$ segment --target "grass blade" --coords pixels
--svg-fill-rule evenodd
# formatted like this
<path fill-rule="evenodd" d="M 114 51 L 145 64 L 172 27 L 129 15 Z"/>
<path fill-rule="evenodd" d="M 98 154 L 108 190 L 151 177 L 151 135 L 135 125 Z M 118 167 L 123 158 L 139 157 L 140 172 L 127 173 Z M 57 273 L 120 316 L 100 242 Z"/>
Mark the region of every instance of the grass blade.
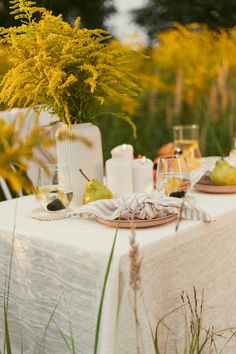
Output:
<path fill-rule="evenodd" d="M 108 116 L 112 116 L 124 121 L 125 122 L 129 124 L 132 129 L 133 135 L 133 136 L 136 140 L 137 136 L 137 128 L 135 124 L 131 118 L 128 114 L 122 113 L 116 112 L 118 113 L 112 112 L 100 112 L 92 117 L 93 120 L 99 116 L 103 116 L 104 117 Z"/>
<path fill-rule="evenodd" d="M 21 347 L 21 354 L 24 354 L 24 339 L 22 336 Z M 0 352 L 0 354 L 1 354 L 1 353 Z"/>
<path fill-rule="evenodd" d="M 47 332 L 51 322 L 52 322 L 53 318 L 54 315 L 60 302 L 63 295 L 64 295 L 64 291 L 62 291 L 62 293 L 59 298 L 54 308 L 52 313 L 51 314 L 47 324 L 45 328 L 44 335 L 43 335 L 42 352 L 43 353 L 45 352 L 46 338 Z"/>
<path fill-rule="evenodd" d="M 72 354 L 76 354 L 75 346 L 73 333 L 72 328 L 71 321 L 69 321 L 70 332 L 71 338 L 72 352 Z"/>
<path fill-rule="evenodd" d="M 95 337 L 94 350 L 94 354 L 97 354 L 98 352 L 98 347 L 100 328 L 102 315 L 102 311 L 104 302 L 105 293 L 108 279 L 111 267 L 115 246 L 119 228 L 119 224 L 118 224 L 114 238 L 110 254 L 106 270 L 103 286 L 100 300 L 98 313 L 97 320 Z"/>
<path fill-rule="evenodd" d="M 15 241 L 16 225 L 16 220 L 18 205 L 18 198 L 14 198 L 16 199 L 15 202 L 14 216 L 13 223 L 13 230 L 11 244 L 11 248 L 10 259 L 9 263 L 8 274 L 7 273 L 8 278 L 5 284 L 5 288 L 6 292 L 5 294 L 6 304 L 6 310 L 7 312 L 10 294 L 10 290 L 11 278 L 13 261 L 14 245 Z"/>
<path fill-rule="evenodd" d="M 53 318 L 52 321 L 57 328 L 64 341 L 66 345 L 69 350 L 70 354 L 71 352 L 71 348 L 69 343 L 67 339 L 65 334 L 63 332 L 59 327 Z"/>
<path fill-rule="evenodd" d="M 12 354 L 11 348 L 10 337 L 8 325 L 7 310 L 7 308 L 6 299 L 4 295 L 4 319 L 5 335 L 5 342 L 6 346 L 7 354 Z"/>

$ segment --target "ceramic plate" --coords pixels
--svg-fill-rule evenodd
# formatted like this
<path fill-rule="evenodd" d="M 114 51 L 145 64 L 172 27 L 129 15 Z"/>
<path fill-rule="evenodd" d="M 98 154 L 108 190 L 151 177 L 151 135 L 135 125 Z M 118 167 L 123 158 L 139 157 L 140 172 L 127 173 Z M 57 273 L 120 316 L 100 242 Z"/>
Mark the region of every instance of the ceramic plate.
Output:
<path fill-rule="evenodd" d="M 134 228 L 144 228 L 157 226 L 169 223 L 177 219 L 177 214 L 171 214 L 169 215 L 164 217 L 147 220 L 133 219 L 135 220 L 113 220 L 111 221 L 100 218 L 96 218 L 99 222 L 107 226 L 113 227 L 117 227 L 119 225 L 120 228 L 130 228 L 134 225 Z"/>
<path fill-rule="evenodd" d="M 206 193 L 221 194 L 229 194 L 236 193 L 236 186 L 217 186 L 197 183 L 194 187 L 197 191 Z"/>

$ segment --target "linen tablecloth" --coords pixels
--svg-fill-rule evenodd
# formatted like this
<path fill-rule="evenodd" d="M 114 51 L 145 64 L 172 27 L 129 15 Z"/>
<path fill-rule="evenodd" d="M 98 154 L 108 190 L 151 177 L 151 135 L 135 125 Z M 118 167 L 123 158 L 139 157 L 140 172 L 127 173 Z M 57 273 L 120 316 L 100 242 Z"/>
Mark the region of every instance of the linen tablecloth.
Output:
<path fill-rule="evenodd" d="M 94 220 L 78 218 L 46 222 L 31 219 L 31 211 L 38 206 L 33 196 L 20 198 L 17 203 L 16 226 L 9 308 L 9 326 L 13 341 L 13 354 L 20 354 L 20 344 L 23 338 L 25 354 L 43 353 L 45 329 L 52 313 L 55 312 L 47 332 L 44 352 L 50 354 L 61 354 L 69 352 L 58 328 L 70 339 L 72 330 L 75 343 L 76 353 L 93 354 L 93 349 L 97 311 L 106 267 L 115 233 L 114 229 L 103 226 Z M 199 292 L 204 287 L 205 295 L 204 325 L 213 324 L 220 329 L 236 326 L 236 304 L 235 300 L 236 286 L 236 235 L 236 199 L 234 195 L 209 195 L 193 192 L 194 200 L 217 219 L 214 223 L 208 224 L 196 221 L 182 221 L 177 236 L 175 232 L 175 223 L 148 229 L 136 230 L 136 239 L 139 245 L 142 259 L 141 277 L 142 287 L 142 297 L 138 301 L 138 314 L 141 324 L 142 353 L 150 354 L 154 353 L 143 303 L 145 303 L 151 325 L 169 311 L 178 307 L 181 303 L 180 297 L 182 290 L 190 292 L 193 284 Z M 129 244 L 130 230 L 119 230 L 110 276 L 106 293 L 101 328 L 99 354 L 137 354 L 135 324 L 132 308 L 133 294 L 129 284 Z M 5 278 L 9 263 L 16 200 L 0 203 L 0 302 L 0 320 L 3 325 L 3 298 Z M 172 330 L 169 336 L 169 345 L 168 354 L 172 354 L 176 342 L 179 349 L 184 342 L 183 333 L 183 312 L 175 311 L 167 321 Z M 231 341 L 224 353 L 231 354 L 236 353 L 235 342 Z M 1 340 L 3 336 L 2 324 L 0 328 Z"/>

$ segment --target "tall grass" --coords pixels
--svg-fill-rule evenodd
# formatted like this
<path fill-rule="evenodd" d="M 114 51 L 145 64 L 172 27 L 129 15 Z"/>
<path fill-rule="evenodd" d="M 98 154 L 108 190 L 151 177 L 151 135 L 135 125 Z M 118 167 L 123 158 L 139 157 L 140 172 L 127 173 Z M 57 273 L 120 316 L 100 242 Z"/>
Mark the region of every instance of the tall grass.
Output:
<path fill-rule="evenodd" d="M 159 147 L 166 142 L 173 141 L 172 126 L 180 123 L 185 124 L 198 123 L 200 127 L 200 144 L 203 155 L 214 155 L 227 154 L 231 147 L 233 137 L 236 133 L 236 28 L 232 28 L 227 32 L 223 30 L 217 33 L 212 32 L 205 27 L 196 24 L 185 26 L 176 25 L 176 29 L 165 31 L 159 36 L 157 44 L 148 49 L 138 47 L 141 54 L 146 53 L 150 58 L 140 56 L 140 62 L 134 64 L 131 69 L 139 75 L 143 91 L 135 105 L 131 106 L 129 113 L 133 114 L 137 129 L 138 139 L 135 141 L 130 133 L 130 128 L 121 122 L 111 120 L 108 125 L 105 119 L 100 119 L 98 123 L 103 133 L 103 138 L 105 158 L 109 157 L 111 148 L 115 145 L 125 142 L 134 144 L 136 153 L 142 153 L 154 158 Z"/>

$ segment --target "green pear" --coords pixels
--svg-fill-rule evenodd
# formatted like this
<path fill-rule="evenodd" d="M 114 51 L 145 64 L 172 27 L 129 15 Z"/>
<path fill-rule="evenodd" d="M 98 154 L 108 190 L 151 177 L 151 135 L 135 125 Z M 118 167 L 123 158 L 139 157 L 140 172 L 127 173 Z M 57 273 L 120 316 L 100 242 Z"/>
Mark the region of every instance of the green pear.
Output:
<path fill-rule="evenodd" d="M 96 179 L 91 179 L 91 180 L 85 175 L 81 169 L 80 168 L 80 173 L 88 180 L 88 184 L 86 186 L 86 191 L 84 195 L 83 196 L 83 204 L 86 204 L 93 201 L 104 199 L 112 199 L 113 197 L 113 195 L 111 191 L 98 180 Z"/>
<path fill-rule="evenodd" d="M 235 168 L 229 164 L 223 159 L 221 159 L 216 162 L 215 166 L 210 175 L 210 178 L 213 185 L 223 186 L 227 186 L 236 185 L 236 168 Z"/>

